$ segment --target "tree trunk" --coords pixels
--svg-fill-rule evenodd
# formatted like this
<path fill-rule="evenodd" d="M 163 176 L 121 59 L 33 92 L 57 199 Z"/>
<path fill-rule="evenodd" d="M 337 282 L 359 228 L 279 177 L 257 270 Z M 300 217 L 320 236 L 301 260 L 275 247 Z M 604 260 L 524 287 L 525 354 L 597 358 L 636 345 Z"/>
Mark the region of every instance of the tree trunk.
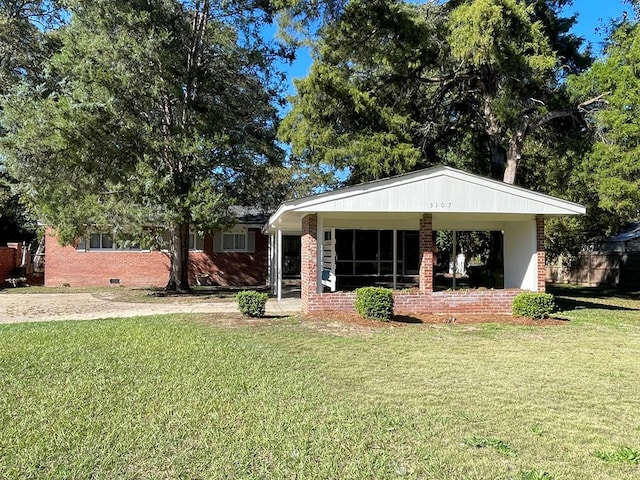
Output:
<path fill-rule="evenodd" d="M 509 184 L 515 184 L 517 169 L 521 159 L 524 146 L 524 142 L 530 126 L 528 118 L 526 116 L 518 126 L 516 130 L 513 134 L 509 142 L 506 158 L 506 165 L 503 177 L 503 182 Z"/>
<path fill-rule="evenodd" d="M 170 273 L 169 280 L 165 289 L 169 291 L 187 292 L 191 290 L 189 283 L 189 224 L 181 224 L 172 228 L 170 232 L 171 236 L 170 247 Z"/>
<path fill-rule="evenodd" d="M 501 139 L 502 135 L 500 123 L 493 111 L 492 104 L 492 98 L 490 94 L 485 94 L 483 100 L 483 106 L 485 122 L 485 131 L 489 139 L 489 144 L 491 160 L 491 177 L 498 179 L 502 176 L 506 158 L 504 150 L 501 145 Z"/>

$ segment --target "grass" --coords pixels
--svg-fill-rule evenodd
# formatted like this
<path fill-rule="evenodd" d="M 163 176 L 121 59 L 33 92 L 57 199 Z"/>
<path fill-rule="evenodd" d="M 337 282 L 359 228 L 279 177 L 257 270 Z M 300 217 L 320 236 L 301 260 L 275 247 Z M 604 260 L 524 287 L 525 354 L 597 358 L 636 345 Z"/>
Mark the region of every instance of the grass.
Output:
<path fill-rule="evenodd" d="M 204 316 L 180 315 L 97 321 L 6 325 L 0 327 L 0 478 L 187 479 L 329 478 L 496 479 L 637 479 L 640 473 L 637 457 L 640 446 L 640 390 L 640 300 L 626 297 L 600 299 L 564 291 L 556 292 L 565 301 L 591 301 L 592 307 L 562 311 L 568 325 L 552 327 L 524 327 L 500 324 L 418 326 L 378 329 L 371 335 L 344 337 L 325 334 L 294 318 L 266 322 L 261 326 L 221 328 Z"/>

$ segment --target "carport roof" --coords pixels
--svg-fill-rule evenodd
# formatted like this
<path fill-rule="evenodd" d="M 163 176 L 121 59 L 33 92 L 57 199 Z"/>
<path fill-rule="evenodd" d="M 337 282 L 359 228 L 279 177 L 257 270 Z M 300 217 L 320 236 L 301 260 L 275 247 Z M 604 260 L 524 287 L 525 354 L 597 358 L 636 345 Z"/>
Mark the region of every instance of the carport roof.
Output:
<path fill-rule="evenodd" d="M 585 214 L 585 206 L 445 166 L 439 166 L 410 173 L 339 189 L 329 192 L 284 202 L 269 219 L 265 230 L 300 231 L 303 216 L 313 213 L 342 215 L 349 213 L 368 216 L 380 214 L 420 214 L 429 213 L 441 215 L 476 215 L 496 219 L 513 219 L 519 216 L 528 217 L 539 215 L 547 217 Z"/>

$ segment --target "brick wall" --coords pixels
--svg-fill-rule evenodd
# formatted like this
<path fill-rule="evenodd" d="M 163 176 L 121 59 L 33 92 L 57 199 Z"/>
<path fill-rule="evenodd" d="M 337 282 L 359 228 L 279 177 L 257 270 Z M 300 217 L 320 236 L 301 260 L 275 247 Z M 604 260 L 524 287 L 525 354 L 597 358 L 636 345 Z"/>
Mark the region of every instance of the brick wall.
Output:
<path fill-rule="evenodd" d="M 19 257 L 15 248 L 7 247 L 0 247 L 0 285 L 2 285 L 6 279 L 11 277 L 13 271 L 19 262 Z"/>
<path fill-rule="evenodd" d="M 302 220 L 301 251 L 301 298 L 302 310 L 306 312 L 312 307 L 308 304 L 317 291 L 317 215 L 314 214 L 305 216 Z"/>
<path fill-rule="evenodd" d="M 485 314 L 489 313 L 504 314 L 511 314 L 513 298 L 519 293 L 520 289 L 492 290 L 480 290 L 471 289 L 467 290 L 434 292 L 410 291 L 398 291 L 394 292 L 395 313 L 406 315 L 421 313 L 450 313 Z M 328 311 L 354 312 L 355 292 L 334 292 L 336 293 L 310 294 L 303 308 L 304 313 Z"/>
<path fill-rule="evenodd" d="M 536 235 L 537 257 L 537 292 L 545 292 L 546 288 L 545 282 L 546 276 L 546 268 L 545 261 L 546 263 L 545 244 L 545 236 L 544 217 L 540 216 L 536 216 Z"/>
<path fill-rule="evenodd" d="M 63 284 L 74 286 L 110 286 L 110 279 L 119 279 L 121 285 L 133 287 L 165 286 L 169 277 L 169 258 L 166 252 L 150 251 L 78 251 L 72 246 L 61 246 L 52 231 L 48 231 L 46 238 L 45 286 L 59 286 Z M 211 283 L 228 286 L 241 286 L 262 285 L 266 284 L 267 264 L 267 238 L 257 229 L 250 229 L 256 232 L 255 253 L 234 252 L 224 253 L 213 252 L 213 241 L 209 238 L 205 239 L 204 252 L 190 252 L 190 280 L 194 285 L 196 275 L 207 275 Z"/>
<path fill-rule="evenodd" d="M 420 221 L 419 242 L 421 263 L 420 262 L 419 279 L 420 290 L 423 292 L 429 292 L 433 291 L 433 258 L 434 260 L 433 247 L 432 216 L 431 214 L 424 214 L 422 219 Z"/>

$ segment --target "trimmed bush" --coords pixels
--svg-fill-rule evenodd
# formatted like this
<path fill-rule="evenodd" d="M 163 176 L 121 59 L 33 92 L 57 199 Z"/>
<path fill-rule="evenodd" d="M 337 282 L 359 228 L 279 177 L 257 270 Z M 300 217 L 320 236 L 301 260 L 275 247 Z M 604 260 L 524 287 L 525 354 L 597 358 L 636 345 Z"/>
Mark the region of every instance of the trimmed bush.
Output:
<path fill-rule="evenodd" d="M 522 316 L 537 319 L 541 319 L 548 318 L 553 311 L 557 309 L 554 296 L 550 294 L 542 293 L 519 293 L 514 299 L 512 305 L 512 313 L 516 316 Z"/>
<path fill-rule="evenodd" d="M 355 290 L 356 295 L 355 308 L 360 315 L 366 318 L 370 318 L 388 322 L 393 316 L 394 312 L 394 304 L 393 293 L 391 289 L 379 287 L 363 287 Z"/>
<path fill-rule="evenodd" d="M 238 304 L 239 311 L 244 315 L 252 317 L 263 317 L 265 313 L 265 308 L 268 298 L 268 294 L 255 291 L 241 291 L 234 297 Z"/>

